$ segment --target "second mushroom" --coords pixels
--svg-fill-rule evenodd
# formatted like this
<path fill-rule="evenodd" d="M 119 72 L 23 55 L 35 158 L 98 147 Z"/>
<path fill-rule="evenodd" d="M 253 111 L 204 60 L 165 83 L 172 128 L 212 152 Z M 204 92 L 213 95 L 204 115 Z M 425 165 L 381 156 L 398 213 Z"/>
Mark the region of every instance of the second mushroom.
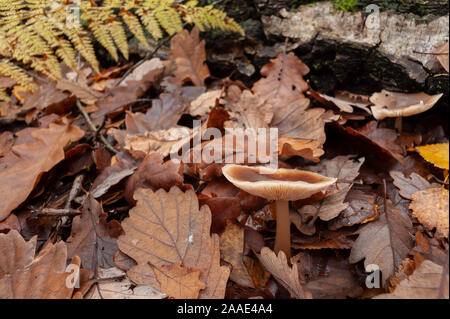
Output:
<path fill-rule="evenodd" d="M 335 183 L 336 179 L 323 176 L 319 174 L 311 172 L 293 169 L 273 169 L 268 167 L 258 166 L 246 166 L 230 164 L 223 167 L 222 171 L 225 177 L 234 185 L 247 193 L 267 199 L 276 201 L 276 237 L 274 250 L 277 255 L 281 249 L 289 259 L 291 255 L 289 205 L 289 201 L 294 201 L 308 198 L 317 193 L 326 189 Z"/>

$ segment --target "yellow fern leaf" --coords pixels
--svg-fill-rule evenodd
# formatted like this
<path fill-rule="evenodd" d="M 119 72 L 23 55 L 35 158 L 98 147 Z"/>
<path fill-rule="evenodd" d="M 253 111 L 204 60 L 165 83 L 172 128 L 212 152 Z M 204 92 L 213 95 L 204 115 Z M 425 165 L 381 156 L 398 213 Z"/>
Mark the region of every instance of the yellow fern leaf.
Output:
<path fill-rule="evenodd" d="M 83 30 L 72 28 L 68 28 L 64 30 L 65 34 L 70 40 L 73 44 L 75 48 L 91 65 L 98 74 L 99 72 L 99 64 L 97 58 L 96 58 L 94 49 L 90 39 L 85 35 Z"/>
<path fill-rule="evenodd" d="M 21 69 L 9 61 L 4 59 L 5 60 L 0 60 L 0 75 L 3 75 L 9 77 L 13 79 L 20 85 L 30 91 L 34 91 L 36 89 L 36 85 L 32 82 L 32 78 L 29 76 Z"/>
<path fill-rule="evenodd" d="M 141 9 L 136 10 L 136 13 L 140 18 L 147 31 L 157 40 L 158 40 L 163 37 L 163 34 L 158 22 L 153 12 L 144 8 L 139 8 Z"/>
<path fill-rule="evenodd" d="M 115 20 L 114 20 L 109 23 L 110 31 L 112 37 L 115 43 L 124 57 L 128 60 L 129 56 L 129 48 L 126 34 L 124 29 L 122 25 L 119 21 Z"/>
<path fill-rule="evenodd" d="M 130 12 L 126 10 L 122 9 L 119 15 L 120 15 L 123 20 L 130 30 L 134 35 L 144 46 L 148 48 L 150 47 L 147 41 L 143 30 L 141 26 L 141 24 L 138 18 Z"/>

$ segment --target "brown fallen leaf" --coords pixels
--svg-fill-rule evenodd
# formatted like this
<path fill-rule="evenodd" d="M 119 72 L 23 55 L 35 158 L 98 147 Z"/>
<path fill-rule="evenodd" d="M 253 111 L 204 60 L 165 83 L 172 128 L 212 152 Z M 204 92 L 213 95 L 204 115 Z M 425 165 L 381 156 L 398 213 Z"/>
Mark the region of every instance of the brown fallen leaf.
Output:
<path fill-rule="evenodd" d="M 70 276 L 73 275 L 73 271 L 66 272 L 67 249 L 64 242 L 59 242 L 56 244 L 47 244 L 35 258 L 35 252 L 37 237 L 33 237 L 30 241 L 26 242 L 17 231 L 13 230 L 6 235 L 0 233 L 0 250 L 2 253 L 0 256 L 0 298 L 5 299 L 71 299 L 74 287 L 67 285 Z M 80 267 L 80 261 L 78 257 L 72 259 L 72 265 L 78 268 Z"/>
<path fill-rule="evenodd" d="M 84 269 L 109 268 L 114 266 L 113 255 L 118 250 L 116 233 L 113 237 L 108 230 L 114 227 L 120 235 L 121 229 L 120 224 L 114 220 L 107 222 L 106 220 L 107 216 L 103 211 L 101 204 L 95 200 L 93 196 L 91 195 L 86 198 L 82 208 L 82 215 L 74 218 L 72 222 L 72 230 L 71 235 L 67 240 L 68 258 L 78 255 L 80 257 Z"/>
<path fill-rule="evenodd" d="M 361 128 L 360 129 L 356 129 L 349 127 L 345 127 L 344 130 L 349 134 L 357 139 L 356 143 L 372 144 L 376 148 L 378 148 L 381 152 L 386 154 L 393 158 L 400 163 L 403 163 L 404 156 L 405 152 L 404 148 L 398 143 L 398 135 L 395 130 L 384 128 L 378 128 L 378 121 L 371 121 Z"/>
<path fill-rule="evenodd" d="M 335 218 L 350 205 L 346 202 L 344 202 L 348 192 L 352 186 L 352 183 L 359 173 L 360 168 L 364 162 L 364 157 L 354 161 L 351 156 L 338 156 L 331 160 L 324 160 L 319 164 L 315 166 L 310 166 L 305 169 L 321 174 L 325 176 L 334 177 L 338 179 L 337 183 L 330 190 L 329 195 L 323 199 L 315 203 L 305 205 L 297 210 L 300 216 L 294 217 L 293 222 L 301 232 L 310 235 L 315 234 L 315 229 L 314 225 L 317 219 L 329 221 Z"/>
<path fill-rule="evenodd" d="M 285 254 L 281 250 L 277 257 L 274 252 L 267 247 L 261 248 L 261 254 L 259 255 L 259 259 L 263 265 L 274 277 L 283 287 L 287 289 L 293 298 L 300 299 L 311 299 L 312 297 L 311 293 L 305 288 L 301 284 L 299 279 L 299 275 L 296 263 L 293 263 L 292 267 L 288 265 L 288 262 Z"/>
<path fill-rule="evenodd" d="M 394 179 L 393 183 L 399 190 L 399 194 L 403 197 L 407 199 L 412 200 L 412 195 L 417 192 L 423 190 L 427 190 L 427 189 L 439 187 L 439 185 L 435 183 L 430 183 L 424 178 L 416 173 L 412 173 L 409 178 L 405 176 L 402 172 L 398 171 L 392 171 L 388 174 Z"/>
<path fill-rule="evenodd" d="M 218 101 L 220 101 L 222 94 L 222 90 L 216 89 L 218 90 L 214 90 L 208 91 L 202 94 L 196 99 L 190 103 L 188 110 L 189 114 L 195 117 L 198 116 L 203 117 L 207 115 L 211 110 L 211 109 L 215 107 Z"/>
<path fill-rule="evenodd" d="M 280 137 L 289 137 L 295 139 L 317 141 L 321 147 L 326 139 L 324 128 L 325 123 L 322 117 L 325 110 L 320 108 L 308 109 L 310 101 L 304 96 L 304 92 L 308 89 L 308 84 L 304 81 L 303 76 L 309 73 L 309 68 L 299 59 L 292 53 L 287 54 L 283 52 L 262 68 L 261 73 L 265 77 L 254 84 L 252 91 L 261 97 L 269 104 L 273 106 L 273 118 L 269 126 L 278 128 Z"/>
<path fill-rule="evenodd" d="M 99 269 L 98 274 L 99 281 L 96 287 L 92 288 L 90 294 L 83 297 L 86 299 L 161 299 L 166 296 L 149 286 L 136 286 L 126 277 L 126 273 L 117 268 L 113 268 L 103 269 Z M 123 279 L 117 280 L 106 280 L 109 278 L 119 278 L 123 275 Z"/>
<path fill-rule="evenodd" d="M 200 280 L 199 277 L 201 273 L 201 269 L 189 269 L 183 266 L 181 261 L 168 266 L 169 265 L 163 265 L 158 268 L 154 268 L 156 277 L 160 285 L 161 291 L 176 299 L 198 299 L 199 291 L 205 288 L 205 283 Z"/>
<path fill-rule="evenodd" d="M 449 281 L 448 264 L 446 265 L 447 269 L 428 260 L 425 260 L 414 272 L 411 276 L 401 281 L 392 293 L 388 294 L 382 294 L 375 297 L 374 299 L 449 299 Z"/>
<path fill-rule="evenodd" d="M 302 252 L 291 259 L 297 264 L 301 281 L 306 283 L 303 285 L 311 292 L 314 299 L 338 299 L 355 298 L 361 295 L 363 290 L 357 277 L 354 272 L 354 268 L 345 257 L 338 255 L 331 251 L 322 250 L 320 251 L 314 251 Z"/>
<path fill-rule="evenodd" d="M 412 226 L 412 222 L 408 216 L 393 206 L 392 202 L 387 199 L 387 216 L 383 213 L 378 219 L 362 227 L 359 231 L 359 236 L 353 245 L 349 259 L 350 263 L 355 263 L 365 258 L 364 264 L 366 267 L 371 264 L 377 265 L 382 272 L 383 286 L 391 276 L 393 276 L 397 268 L 407 256 L 409 251 L 413 247 Z M 379 211 L 383 211 L 385 205 L 380 205 Z"/>
<path fill-rule="evenodd" d="M 158 153 L 151 153 L 145 157 L 134 174 L 127 180 L 125 187 L 124 196 L 129 203 L 134 205 L 136 203 L 133 197 L 135 190 L 141 188 L 149 188 L 155 191 L 162 188 L 168 191 L 171 187 L 176 186 L 183 188 L 183 178 L 184 166 L 182 162 L 169 160 L 165 162 L 163 160 L 163 156 Z"/>
<path fill-rule="evenodd" d="M 244 263 L 244 229 L 238 225 L 228 222 L 224 232 L 220 236 L 220 244 L 221 258 L 233 266 L 229 279 L 244 287 L 256 288 L 255 287 Z"/>
<path fill-rule="evenodd" d="M 174 76 L 170 79 L 170 82 L 176 85 L 181 85 L 190 82 L 197 86 L 204 86 L 204 80 L 209 77 L 210 73 L 207 65 L 206 64 L 206 53 L 204 40 L 200 41 L 199 32 L 198 28 L 194 28 L 189 34 L 189 30 L 184 30 L 182 34 L 177 35 L 171 39 L 171 49 L 169 57 L 176 67 L 173 73 Z"/>
<path fill-rule="evenodd" d="M 29 195 L 39 180 L 43 173 L 48 171 L 58 163 L 64 159 L 64 148 L 68 143 L 77 141 L 83 137 L 84 132 L 76 126 L 65 124 L 63 119 L 61 124 L 50 123 L 48 128 L 32 128 L 26 129 L 28 132 L 23 139 L 19 138 L 11 149 L 10 152 L 0 159 L 0 222 L 9 216 L 10 212 L 22 203 Z"/>
<path fill-rule="evenodd" d="M 254 129 L 256 133 L 258 129 L 268 128 L 273 116 L 273 111 L 272 105 L 266 103 L 264 99 L 257 95 L 252 94 L 250 90 L 246 90 L 242 92 L 239 100 L 235 103 L 231 104 L 231 108 L 233 113 L 232 119 L 236 121 L 240 127 L 247 129 Z"/>
<path fill-rule="evenodd" d="M 328 229 L 333 230 L 337 230 L 343 227 L 349 227 L 358 224 L 364 224 L 370 222 L 374 220 L 378 217 L 378 209 L 376 204 L 376 200 L 377 196 L 373 193 L 366 190 L 355 189 L 354 186 L 348 193 L 346 197 L 346 201 L 348 202 L 348 206 L 345 210 L 340 213 L 338 217 L 332 220 L 328 224 Z"/>
<path fill-rule="evenodd" d="M 419 255 L 424 259 L 430 260 L 435 263 L 441 265 L 445 265 L 448 260 L 448 248 L 442 246 L 442 241 L 435 238 L 430 238 L 422 232 L 417 232 L 415 237 L 416 239 L 416 246 L 411 250 L 410 254 L 413 254 L 415 257 Z"/>
<path fill-rule="evenodd" d="M 413 216 L 417 218 L 428 230 L 432 230 L 436 227 L 436 232 L 435 236 L 438 238 L 448 238 L 449 232 L 449 191 L 444 188 L 432 188 L 419 191 L 412 195 L 412 201 L 409 208 L 413 211 Z"/>
<path fill-rule="evenodd" d="M 98 198 L 106 194 L 109 189 L 113 186 L 117 184 L 127 177 L 133 174 L 136 168 L 132 163 L 126 162 L 118 162 L 103 170 L 97 177 L 94 181 L 91 188 L 90 192 L 94 198 Z"/>
<path fill-rule="evenodd" d="M 203 206 L 199 209 L 197 197 L 193 191 L 189 190 L 184 193 L 178 187 L 174 187 L 168 192 L 161 189 L 155 192 L 147 189 L 140 189 L 136 191 L 134 197 L 137 201 L 137 206 L 130 211 L 130 217 L 122 222 L 122 226 L 125 232 L 118 240 L 119 249 L 136 261 L 137 265 L 127 271 L 128 276 L 134 283 L 151 286 L 157 289 L 162 288 L 156 277 L 155 271 L 161 271 L 162 266 L 168 267 L 181 262 L 185 268 L 191 269 L 195 268 L 201 271 L 199 280 L 206 284 L 206 288 L 200 292 L 199 298 L 223 298 L 225 294 L 225 288 L 230 270 L 226 267 L 220 265 L 220 259 L 219 240 L 217 234 L 210 235 L 211 215 L 208 206 Z"/>
<path fill-rule="evenodd" d="M 125 139 L 125 149 L 129 151 L 136 159 L 144 158 L 146 155 L 156 151 L 164 157 L 170 154 L 177 153 L 184 145 L 188 144 L 194 134 L 190 128 L 179 126 L 181 127 L 174 127 L 167 130 L 163 130 L 151 132 L 146 132 L 146 134 L 131 135 L 127 135 Z"/>

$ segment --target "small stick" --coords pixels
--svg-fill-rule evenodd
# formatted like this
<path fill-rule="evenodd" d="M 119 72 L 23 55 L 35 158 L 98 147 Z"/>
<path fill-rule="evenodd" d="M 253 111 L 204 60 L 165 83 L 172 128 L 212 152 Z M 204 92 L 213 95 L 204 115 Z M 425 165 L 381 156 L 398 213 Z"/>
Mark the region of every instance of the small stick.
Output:
<path fill-rule="evenodd" d="M 92 122 L 88 114 L 84 108 L 79 100 L 77 100 L 76 103 L 77 106 L 80 111 L 85 119 L 88 125 L 94 133 L 98 130 L 97 129 L 95 125 Z M 108 150 L 115 154 L 119 153 L 118 152 L 106 139 L 104 136 L 100 136 L 99 138 L 100 140 L 105 146 Z"/>
<path fill-rule="evenodd" d="M 77 216 L 82 214 L 79 210 L 71 209 L 58 209 L 48 208 L 44 208 L 39 213 L 38 211 L 37 216 L 48 216 L 67 217 L 72 217 Z"/>
<path fill-rule="evenodd" d="M 156 46 L 152 52 L 146 54 L 143 59 L 142 59 L 134 65 L 127 70 L 120 80 L 116 83 L 115 87 L 119 86 L 132 72 L 146 61 L 152 59 L 153 57 L 161 47 L 173 38 L 176 34 L 177 33 L 174 33 L 163 40 Z"/>

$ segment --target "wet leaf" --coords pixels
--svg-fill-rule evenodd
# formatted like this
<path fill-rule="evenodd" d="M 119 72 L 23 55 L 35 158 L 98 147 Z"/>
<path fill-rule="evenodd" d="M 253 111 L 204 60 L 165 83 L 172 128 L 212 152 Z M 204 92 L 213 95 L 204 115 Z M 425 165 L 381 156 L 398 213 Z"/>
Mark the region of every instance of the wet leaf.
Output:
<path fill-rule="evenodd" d="M 394 184 L 399 190 L 399 194 L 403 197 L 407 199 L 411 200 L 413 194 L 419 191 L 439 187 L 439 185 L 434 183 L 430 183 L 425 179 L 416 173 L 412 173 L 409 178 L 405 176 L 402 172 L 396 171 L 390 171 L 390 175 L 394 180 Z"/>

